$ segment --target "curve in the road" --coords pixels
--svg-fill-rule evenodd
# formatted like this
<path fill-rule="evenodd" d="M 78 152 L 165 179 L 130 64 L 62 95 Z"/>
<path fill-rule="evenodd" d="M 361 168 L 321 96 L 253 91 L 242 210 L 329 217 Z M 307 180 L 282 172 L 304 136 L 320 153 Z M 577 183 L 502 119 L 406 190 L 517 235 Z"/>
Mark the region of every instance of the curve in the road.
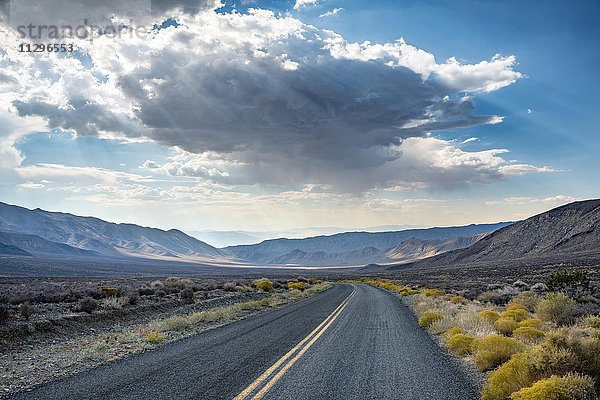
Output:
<path fill-rule="evenodd" d="M 465 400 L 479 398 L 475 390 L 452 359 L 441 350 L 427 333 L 420 328 L 411 312 L 396 296 L 377 288 L 360 284 L 336 285 L 331 289 L 280 309 L 265 312 L 109 365 L 94 369 L 64 380 L 43 385 L 35 390 L 14 396 L 19 399 L 87 399 L 108 398 L 131 399 L 323 399 L 455 399 Z"/>

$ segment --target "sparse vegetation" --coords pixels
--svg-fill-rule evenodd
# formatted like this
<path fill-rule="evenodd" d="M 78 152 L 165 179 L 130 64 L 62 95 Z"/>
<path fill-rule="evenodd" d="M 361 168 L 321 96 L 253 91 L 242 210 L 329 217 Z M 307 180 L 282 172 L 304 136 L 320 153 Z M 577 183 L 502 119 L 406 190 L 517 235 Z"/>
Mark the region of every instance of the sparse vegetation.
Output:
<path fill-rule="evenodd" d="M 500 318 L 494 322 L 494 327 L 500 334 L 510 336 L 513 332 L 517 327 L 517 323 L 514 319 L 510 318 L 502 317 Z"/>
<path fill-rule="evenodd" d="M 597 398 L 595 393 L 592 379 L 586 376 L 575 374 L 568 374 L 562 377 L 554 375 L 549 378 L 538 381 L 530 387 L 524 388 L 516 392 L 511 395 L 511 400 L 592 400 Z"/>
<path fill-rule="evenodd" d="M 194 299 L 194 291 L 190 287 L 186 287 L 181 290 L 179 294 L 179 298 L 183 301 L 190 303 L 192 303 Z"/>
<path fill-rule="evenodd" d="M 253 282 L 252 285 L 259 290 L 266 292 L 272 292 L 274 289 L 273 284 L 269 279 L 263 278 Z"/>
<path fill-rule="evenodd" d="M 0 304 L 0 325 L 3 324 L 8 321 L 10 313 L 8 307 L 2 304 Z"/>
<path fill-rule="evenodd" d="M 38 310 L 33 306 L 27 303 L 21 303 L 18 307 L 18 312 L 21 317 L 26 320 L 29 320 L 32 316 L 38 312 Z"/>
<path fill-rule="evenodd" d="M 495 298 L 489 298 L 483 305 L 480 297 L 474 301 L 469 300 L 452 302 L 453 295 L 435 296 L 418 295 L 411 297 L 409 303 L 420 321 L 425 315 L 425 325 L 431 334 L 439 334 L 451 354 L 471 359 L 480 371 L 489 371 L 482 395 L 482 400 L 547 399 L 597 399 L 600 388 L 600 316 L 592 315 L 577 317 L 577 302 L 561 292 L 530 291 L 524 290 L 504 300 L 505 306 L 499 306 Z M 511 292 L 502 288 L 492 288 L 489 293 Z M 556 391 L 558 387 L 573 388 L 568 390 Z M 432 319 L 431 314 L 443 316 Z M 529 287 L 521 282 L 523 288 Z M 561 397 L 567 394 L 572 397 Z"/>
<path fill-rule="evenodd" d="M 438 321 L 440 321 L 444 319 L 444 315 L 440 313 L 436 312 L 425 312 L 419 319 L 419 325 L 425 328 L 428 328 L 433 324 Z"/>
<path fill-rule="evenodd" d="M 98 302 L 94 299 L 90 297 L 86 297 L 78 302 L 76 309 L 77 311 L 84 312 L 90 314 L 98 308 Z"/>
<path fill-rule="evenodd" d="M 474 355 L 474 361 L 477 367 L 481 371 L 486 371 L 494 368 L 509 360 L 511 356 L 524 350 L 526 345 L 515 339 L 497 335 L 490 335 L 478 341 Z"/>
<path fill-rule="evenodd" d="M 98 286 L 98 288 L 103 298 L 116 297 L 118 294 L 118 289 L 114 287 L 106 286 Z"/>
<path fill-rule="evenodd" d="M 589 326 L 595 329 L 600 329 L 600 316 L 589 316 L 586 320 Z"/>
<path fill-rule="evenodd" d="M 534 327 L 526 326 L 516 328 L 513 332 L 513 337 L 514 337 L 524 342 L 535 341 L 544 338 L 545 334 L 543 331 Z"/>
<path fill-rule="evenodd" d="M 307 285 L 308 287 L 308 283 L 304 282 L 288 282 L 287 286 L 288 286 L 289 289 L 292 289 L 303 290 Z"/>
<path fill-rule="evenodd" d="M 453 354 L 459 356 L 464 356 L 472 354 L 475 348 L 476 344 L 476 338 L 472 336 L 459 333 L 450 337 L 447 343 L 449 351 Z"/>
<path fill-rule="evenodd" d="M 145 337 L 147 341 L 153 344 L 159 344 L 165 341 L 166 340 L 166 336 L 159 332 L 152 331 L 148 331 L 150 332 L 146 333 Z"/>
<path fill-rule="evenodd" d="M 555 323 L 559 325 L 564 325 L 573 321 L 575 317 L 575 308 L 576 302 L 568 297 L 564 293 L 558 292 L 551 293 L 548 293 L 536 306 L 535 311 L 539 318 L 545 321 Z"/>
<path fill-rule="evenodd" d="M 497 312 L 492 310 L 486 309 L 479 312 L 479 316 L 491 322 L 494 322 L 500 318 L 500 314 Z"/>

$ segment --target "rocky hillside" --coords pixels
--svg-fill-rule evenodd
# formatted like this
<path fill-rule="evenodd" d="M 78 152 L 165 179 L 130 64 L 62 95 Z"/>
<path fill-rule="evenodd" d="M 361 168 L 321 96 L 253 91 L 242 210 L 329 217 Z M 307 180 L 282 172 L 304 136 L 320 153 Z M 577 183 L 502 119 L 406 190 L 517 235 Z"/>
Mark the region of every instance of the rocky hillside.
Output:
<path fill-rule="evenodd" d="M 587 254 L 600 254 L 600 199 L 576 202 L 556 208 L 503 228 L 489 235 L 467 248 L 450 252 L 423 260 L 414 265 L 438 266 L 457 264 L 484 263 L 493 263 L 518 259 L 553 258 L 558 260 L 576 255 Z"/>
<path fill-rule="evenodd" d="M 117 224 L 90 217 L 82 217 L 64 213 L 50 212 L 39 209 L 31 210 L 21 207 L 0 203 L 0 241 L 5 244 L 15 246 L 33 255 L 61 255 L 119 257 L 126 257 L 130 256 L 151 258 L 155 257 L 164 258 L 216 259 L 228 257 L 224 252 L 177 230 L 167 231 L 130 224 Z"/>

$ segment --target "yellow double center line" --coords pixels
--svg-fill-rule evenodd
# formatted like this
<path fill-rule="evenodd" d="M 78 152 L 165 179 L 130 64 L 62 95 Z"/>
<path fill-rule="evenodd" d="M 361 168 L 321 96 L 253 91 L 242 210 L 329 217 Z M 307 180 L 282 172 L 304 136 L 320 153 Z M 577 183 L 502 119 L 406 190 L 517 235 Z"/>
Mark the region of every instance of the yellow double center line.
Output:
<path fill-rule="evenodd" d="M 261 399 L 273 386 L 293 365 L 323 334 L 331 325 L 342 312 L 356 292 L 356 287 L 351 294 L 329 315 L 311 332 L 301 341 L 264 372 L 244 390 L 233 399 L 236 400 L 241 400 L 249 398 L 253 400 Z M 264 383 L 262 387 L 253 397 L 248 396 Z M 272 374 L 279 369 L 275 375 Z"/>

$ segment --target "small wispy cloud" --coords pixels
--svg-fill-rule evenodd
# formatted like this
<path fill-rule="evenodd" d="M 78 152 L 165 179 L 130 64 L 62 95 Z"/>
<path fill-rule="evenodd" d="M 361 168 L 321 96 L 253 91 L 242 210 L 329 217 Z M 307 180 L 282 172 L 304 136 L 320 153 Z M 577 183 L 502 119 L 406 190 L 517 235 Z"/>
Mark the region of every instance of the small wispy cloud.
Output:
<path fill-rule="evenodd" d="M 319 16 L 321 18 L 327 17 L 334 16 L 345 10 L 344 8 L 334 8 L 334 9 L 324 13 Z"/>
<path fill-rule="evenodd" d="M 294 7 L 295 10 L 297 10 L 304 7 L 313 6 L 320 2 L 320 0 L 296 0 Z"/>
<path fill-rule="evenodd" d="M 479 141 L 479 139 L 475 137 L 471 137 L 467 139 L 462 142 L 462 144 L 465 144 L 473 142 Z"/>

